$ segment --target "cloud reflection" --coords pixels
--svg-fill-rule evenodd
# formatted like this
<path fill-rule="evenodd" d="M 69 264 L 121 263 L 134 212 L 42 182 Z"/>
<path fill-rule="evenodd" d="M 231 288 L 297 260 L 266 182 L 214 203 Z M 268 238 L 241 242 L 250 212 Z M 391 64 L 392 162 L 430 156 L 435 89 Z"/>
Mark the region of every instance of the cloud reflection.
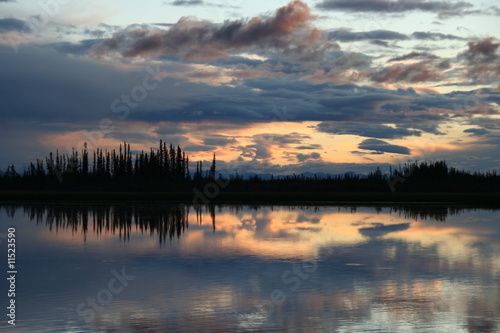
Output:
<path fill-rule="evenodd" d="M 251 331 L 318 331 L 341 332 L 347 330 L 359 332 L 378 329 L 390 332 L 410 331 L 425 324 L 434 332 L 465 328 L 471 331 L 495 332 L 499 318 L 500 306 L 497 284 L 500 273 L 500 228 L 496 222 L 496 211 L 436 207 L 385 207 L 211 206 L 199 211 L 186 207 L 184 211 L 164 205 L 129 203 L 106 205 L 1 205 L 0 214 L 17 224 L 26 245 L 26 276 L 36 276 L 19 296 L 20 300 L 30 299 L 29 312 L 44 314 L 45 330 L 63 318 L 77 330 L 124 331 L 193 331 L 200 330 L 236 332 L 239 327 Z M 70 309 L 97 290 L 111 267 L 125 265 L 129 273 L 137 276 L 137 283 L 132 284 L 88 326 L 80 321 L 74 312 L 62 312 L 56 309 Z M 294 289 L 289 276 L 283 279 L 283 273 L 307 262 L 316 262 L 317 270 L 302 278 L 299 288 Z M 286 300 L 271 312 L 255 307 L 269 300 L 273 290 L 283 290 Z M 34 323 L 26 323 L 32 332 L 38 331 Z M 43 268 L 48 259 L 51 263 L 49 270 Z"/>

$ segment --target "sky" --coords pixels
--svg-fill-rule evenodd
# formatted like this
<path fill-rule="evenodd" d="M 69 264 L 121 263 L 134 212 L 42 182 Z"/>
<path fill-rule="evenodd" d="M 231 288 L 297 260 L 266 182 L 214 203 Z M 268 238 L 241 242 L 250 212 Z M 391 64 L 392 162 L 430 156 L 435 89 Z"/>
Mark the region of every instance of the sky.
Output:
<path fill-rule="evenodd" d="M 53 151 L 70 152 L 72 147 L 82 149 L 85 142 L 91 151 L 97 147 L 111 149 L 126 141 L 135 153 L 155 147 L 160 140 L 180 146 L 188 152 L 191 161 L 208 160 L 216 153 L 219 169 L 272 174 L 366 172 L 408 162 L 445 160 L 451 165 L 464 170 L 498 170 L 500 165 L 500 1 L 382 0 L 251 1 L 231 0 L 118 1 L 114 0 L 77 2 L 73 0 L 21 1 L 0 0 L 0 171 L 13 164 L 19 168 Z"/>

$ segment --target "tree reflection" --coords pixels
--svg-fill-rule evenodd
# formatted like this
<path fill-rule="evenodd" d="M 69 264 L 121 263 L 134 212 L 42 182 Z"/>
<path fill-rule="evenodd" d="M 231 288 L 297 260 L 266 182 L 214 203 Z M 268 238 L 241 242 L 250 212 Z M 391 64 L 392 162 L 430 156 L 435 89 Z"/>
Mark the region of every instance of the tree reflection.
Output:
<path fill-rule="evenodd" d="M 81 232 L 85 241 L 89 230 L 97 235 L 108 234 L 118 235 L 119 239 L 129 240 L 132 231 L 137 231 L 143 234 L 158 235 L 160 243 L 164 243 L 167 239 L 179 238 L 188 227 L 190 210 L 194 210 L 196 214 L 196 222 L 201 224 L 203 212 L 205 209 L 211 218 L 215 232 L 215 208 L 212 204 L 204 207 L 192 207 L 188 205 L 177 204 L 114 203 L 112 204 L 75 204 L 29 205 L 0 205 L 6 211 L 8 216 L 13 217 L 18 209 L 22 209 L 25 215 L 38 224 L 44 224 L 51 230 L 69 230 L 75 233 Z"/>
<path fill-rule="evenodd" d="M 195 206 L 178 203 L 154 203 L 122 202 L 120 203 L 90 203 L 18 204 L 0 204 L 0 209 L 4 210 L 9 217 L 13 217 L 20 209 L 30 219 L 46 226 L 51 230 L 69 230 L 73 233 L 81 233 L 86 241 L 87 234 L 91 232 L 97 235 L 108 234 L 117 235 L 120 239 L 129 240 L 132 232 L 148 233 L 152 236 L 158 236 L 160 243 L 180 237 L 189 226 L 189 215 L 194 213 L 195 223 L 199 225 L 203 224 L 203 218 L 209 218 L 214 232 L 216 231 L 216 205 Z M 377 215 L 389 207 L 389 214 L 394 214 L 407 218 L 445 222 L 448 216 L 475 209 L 473 208 L 442 206 L 424 206 L 417 205 L 413 206 L 377 206 L 373 208 Z M 242 210 L 249 209 L 256 212 L 268 206 L 244 205 L 218 205 L 219 211 L 223 208 L 236 215 Z M 337 206 L 339 211 L 346 210 L 354 213 L 362 206 L 352 205 Z M 299 210 L 312 207 L 305 205 L 294 205 L 289 207 Z M 364 233 L 370 233 L 384 231 L 380 227 L 375 230 L 365 228 Z M 313 211 L 317 212 L 321 210 L 320 206 L 315 206 Z M 272 211 L 274 206 L 270 206 Z"/>

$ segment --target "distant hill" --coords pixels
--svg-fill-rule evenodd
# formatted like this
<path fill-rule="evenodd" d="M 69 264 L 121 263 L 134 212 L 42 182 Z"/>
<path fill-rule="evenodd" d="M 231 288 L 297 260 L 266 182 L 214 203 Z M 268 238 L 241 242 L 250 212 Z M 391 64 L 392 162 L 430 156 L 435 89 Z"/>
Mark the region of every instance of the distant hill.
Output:
<path fill-rule="evenodd" d="M 312 178 L 325 179 L 329 177 L 333 178 L 340 176 L 345 176 L 346 173 L 334 174 L 327 173 L 327 174 L 319 172 L 320 173 L 307 172 L 303 172 L 305 173 L 294 174 L 298 177 L 302 178 L 302 177 L 311 179 Z M 248 180 L 254 177 L 257 177 L 263 180 L 269 180 L 273 178 L 273 174 L 269 173 L 258 173 L 246 172 L 237 174 L 242 177 L 244 180 Z M 233 172 L 229 172 L 226 170 L 216 171 L 216 176 L 222 175 L 223 177 L 227 178 L 228 175 L 237 175 Z M 346 172 L 351 176 L 357 176 L 361 178 L 366 178 L 366 175 L 361 174 L 350 171 Z M 293 174 L 289 174 L 287 175 L 274 175 L 274 179 L 284 179 L 290 176 L 293 176 Z"/>

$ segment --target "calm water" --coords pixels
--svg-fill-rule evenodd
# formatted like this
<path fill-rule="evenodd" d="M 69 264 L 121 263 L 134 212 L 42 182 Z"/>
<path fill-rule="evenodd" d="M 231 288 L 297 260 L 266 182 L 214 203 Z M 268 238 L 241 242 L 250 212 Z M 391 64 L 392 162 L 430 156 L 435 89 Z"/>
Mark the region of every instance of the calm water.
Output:
<path fill-rule="evenodd" d="M 5 273 L 7 227 L 15 227 L 17 244 L 16 325 L 15 330 L 3 320 L 0 332 L 23 332 L 500 332 L 500 224 L 498 211 L 436 207 L 332 207 L 238 206 L 205 207 L 201 210 L 156 204 L 123 204 L 79 205 L 72 204 L 15 206 L 0 205 L 2 269 L 2 308 L 7 307 Z"/>

